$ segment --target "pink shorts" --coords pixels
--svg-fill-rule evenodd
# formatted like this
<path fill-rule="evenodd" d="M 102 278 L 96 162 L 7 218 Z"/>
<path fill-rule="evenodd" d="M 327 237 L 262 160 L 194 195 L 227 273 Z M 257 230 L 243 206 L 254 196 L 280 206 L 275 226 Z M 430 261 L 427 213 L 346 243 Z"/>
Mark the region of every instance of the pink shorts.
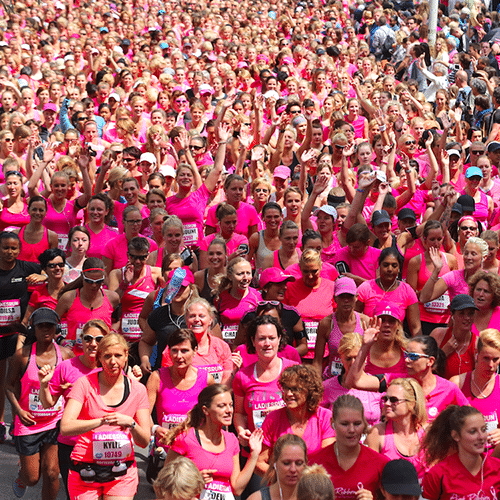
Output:
<path fill-rule="evenodd" d="M 126 475 L 120 477 L 113 481 L 106 483 L 87 482 L 82 480 L 78 472 L 70 470 L 68 480 L 68 488 L 71 500 L 99 500 L 103 495 L 116 497 L 133 498 L 137 491 L 139 480 L 137 465 L 134 463 L 127 471 Z"/>

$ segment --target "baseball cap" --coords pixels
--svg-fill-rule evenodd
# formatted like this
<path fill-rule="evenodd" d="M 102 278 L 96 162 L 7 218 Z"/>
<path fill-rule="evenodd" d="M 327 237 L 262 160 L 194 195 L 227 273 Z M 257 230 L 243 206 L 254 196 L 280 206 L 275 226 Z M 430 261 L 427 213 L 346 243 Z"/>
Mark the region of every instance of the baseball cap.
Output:
<path fill-rule="evenodd" d="M 264 94 L 264 98 L 267 99 L 272 98 L 276 100 L 278 100 L 280 96 L 279 96 L 278 92 L 277 92 L 273 90 L 269 90 Z"/>
<path fill-rule="evenodd" d="M 376 179 L 383 183 L 386 183 L 387 181 L 387 177 L 385 173 L 386 172 L 380 171 L 382 170 L 377 170 L 376 173 Z"/>
<path fill-rule="evenodd" d="M 166 42 L 161 42 L 159 45 L 162 50 L 167 49 L 169 48 L 169 44 Z"/>
<path fill-rule="evenodd" d="M 259 287 L 261 288 L 265 287 L 268 283 L 281 283 L 285 281 L 294 281 L 296 280 L 294 276 L 285 274 L 281 269 L 274 267 L 264 269 L 261 274 L 259 281 Z"/>
<path fill-rule="evenodd" d="M 412 209 L 408 208 L 403 208 L 399 211 L 398 216 L 398 220 L 409 219 L 416 220 L 416 215 L 414 211 Z"/>
<path fill-rule="evenodd" d="M 121 41 L 121 45 L 129 46 L 131 45 L 131 41 L 130 40 L 125 38 Z"/>
<path fill-rule="evenodd" d="M 357 295 L 357 287 L 354 280 L 346 276 L 338 278 L 335 282 L 334 289 L 334 296 L 337 296 L 343 294 Z"/>
<path fill-rule="evenodd" d="M 171 177 L 175 178 L 176 174 L 176 170 L 170 165 L 164 165 L 160 168 L 160 172 L 165 176 L 163 177 Z"/>
<path fill-rule="evenodd" d="M 282 165 L 277 167 L 276 167 L 273 173 L 273 177 L 281 178 L 282 179 L 286 179 L 290 177 L 291 173 L 291 171 L 289 167 Z"/>
<path fill-rule="evenodd" d="M 487 152 L 493 152 L 498 150 L 499 148 L 500 150 L 500 142 L 496 141 L 493 141 L 489 143 L 487 147 Z"/>
<path fill-rule="evenodd" d="M 463 215 L 463 206 L 458 203 L 454 203 L 453 208 L 452 206 L 451 212 L 456 212 L 460 214 L 461 215 Z"/>
<path fill-rule="evenodd" d="M 181 286 L 187 286 L 194 283 L 194 276 L 190 269 L 187 267 L 182 267 L 181 269 L 185 270 L 186 274 L 181 284 Z M 168 274 L 166 281 L 169 282 L 172 278 L 176 270 L 177 269 L 172 269 Z"/>
<path fill-rule="evenodd" d="M 57 108 L 55 104 L 48 102 L 50 103 L 46 103 L 43 108 L 43 111 L 49 110 L 54 112 L 57 113 Z"/>
<path fill-rule="evenodd" d="M 465 176 L 468 180 L 469 179 L 472 177 L 480 177 L 482 180 L 483 176 L 481 169 L 477 167 L 472 166 L 466 169 Z"/>
<path fill-rule="evenodd" d="M 336 210 L 333 206 L 326 204 L 328 205 L 324 205 L 317 209 L 314 215 L 316 216 L 320 213 L 318 212 L 323 212 L 333 217 L 334 221 L 336 221 L 338 215 Z"/>
<path fill-rule="evenodd" d="M 42 307 L 34 311 L 31 318 L 32 325 L 37 325 L 43 323 L 48 323 L 56 325 L 60 323 L 60 319 L 57 313 L 53 310 L 46 307 Z"/>
<path fill-rule="evenodd" d="M 415 466 L 407 460 L 404 459 L 390 460 L 384 467 L 381 477 L 381 483 L 384 489 L 391 495 L 409 495 L 419 497 L 421 494 L 421 488 L 418 479 L 418 475 Z"/>
<path fill-rule="evenodd" d="M 139 163 L 144 161 L 152 164 L 156 164 L 157 162 L 156 156 L 153 153 L 147 152 L 145 153 L 144 153 L 140 156 Z"/>
<path fill-rule="evenodd" d="M 121 102 L 121 97 L 116 93 L 114 92 L 109 95 L 108 100 L 110 99 L 114 99 L 117 102 Z"/>
<path fill-rule="evenodd" d="M 464 294 L 458 294 L 451 300 L 450 307 L 450 311 L 454 311 L 472 308 L 478 310 L 477 306 L 475 304 L 474 299 L 470 295 Z"/>
<path fill-rule="evenodd" d="M 379 303 L 375 308 L 374 312 L 374 316 L 390 316 L 402 322 L 404 318 L 405 314 L 403 309 L 394 304 L 389 304 Z"/>
<path fill-rule="evenodd" d="M 448 151 L 447 149 L 448 156 L 451 157 L 453 155 L 455 155 L 459 157 L 461 156 L 461 152 L 456 149 L 449 149 Z"/>
<path fill-rule="evenodd" d="M 386 210 L 377 210 L 373 212 L 371 220 L 372 224 L 372 226 L 378 226 L 378 225 L 383 223 L 387 223 L 391 224 L 392 222 Z"/>
<path fill-rule="evenodd" d="M 204 94 L 208 94 L 206 93 L 213 95 L 214 93 L 214 89 L 208 84 L 201 84 L 199 88 L 200 95 Z"/>
<path fill-rule="evenodd" d="M 473 212 L 475 211 L 475 201 L 473 197 L 469 195 L 466 194 L 462 195 L 457 199 L 457 203 L 459 203 L 462 207 L 464 213 L 466 211 Z"/>

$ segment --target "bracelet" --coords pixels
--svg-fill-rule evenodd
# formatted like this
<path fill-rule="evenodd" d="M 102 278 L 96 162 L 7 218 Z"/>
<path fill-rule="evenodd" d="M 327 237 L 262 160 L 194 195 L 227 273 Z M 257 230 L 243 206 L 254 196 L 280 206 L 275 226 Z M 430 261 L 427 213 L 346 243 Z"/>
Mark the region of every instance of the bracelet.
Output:
<path fill-rule="evenodd" d="M 129 427 L 131 431 L 132 430 L 135 429 L 136 425 L 136 421 L 134 419 L 133 422 Z"/>
<path fill-rule="evenodd" d="M 379 131 L 381 132 L 386 131 L 387 127 L 385 124 L 381 126 L 379 126 Z"/>
<path fill-rule="evenodd" d="M 435 278 L 431 275 L 430 278 L 432 281 L 437 282 L 439 279 L 439 277 Z"/>
<path fill-rule="evenodd" d="M 217 145 L 227 144 L 228 141 L 221 141 L 217 143 L 219 144 Z"/>
<path fill-rule="evenodd" d="M 364 189 L 357 188 L 356 191 L 360 193 L 364 193 Z"/>
<path fill-rule="evenodd" d="M 411 173 L 411 169 L 409 169 L 407 170 L 404 171 L 408 174 Z"/>
<path fill-rule="evenodd" d="M 158 424 L 154 424 L 152 427 L 152 430 L 151 435 L 154 436 L 156 432 L 156 431 L 160 426 Z"/>

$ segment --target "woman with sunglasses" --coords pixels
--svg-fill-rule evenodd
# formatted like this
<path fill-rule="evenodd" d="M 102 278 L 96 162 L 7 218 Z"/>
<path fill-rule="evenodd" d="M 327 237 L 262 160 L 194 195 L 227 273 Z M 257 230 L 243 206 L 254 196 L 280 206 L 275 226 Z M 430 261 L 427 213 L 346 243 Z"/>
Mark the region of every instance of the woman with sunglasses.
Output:
<path fill-rule="evenodd" d="M 389 383 L 386 394 L 381 398 L 382 408 L 382 414 L 385 418 L 384 422 L 376 425 L 372 428 L 365 441 L 366 445 L 391 460 L 395 460 L 403 458 L 411 462 L 417 470 L 419 477 L 422 478 L 426 469 L 424 457 L 420 450 L 420 446 L 425 434 L 425 425 L 427 421 L 427 414 L 425 406 L 425 398 L 421 387 L 415 379 L 396 378 Z"/>
<path fill-rule="evenodd" d="M 23 228 L 30 222 L 30 218 L 26 204 L 24 200 L 23 185 L 23 177 L 21 173 L 17 171 L 8 171 L 5 175 L 5 185 L 7 193 L 7 198 L 3 202 L 3 206 L 0 212 L 0 231 L 11 231 Z"/>
<path fill-rule="evenodd" d="M 335 433 L 331 425 L 332 414 L 330 410 L 320 406 L 324 390 L 321 378 L 311 366 L 295 365 L 284 370 L 279 377 L 279 385 L 284 403 L 284 407 L 271 411 L 266 417 L 262 425 L 263 435 L 263 448 L 257 466 L 258 472 L 265 473 L 268 468 L 270 453 L 279 437 L 286 434 L 294 434 L 305 440 L 309 454 L 313 454 L 335 442 Z"/>
<path fill-rule="evenodd" d="M 185 232 L 184 242 L 189 246 L 193 245 L 197 247 L 201 242 L 203 235 L 204 222 L 203 217 L 203 212 L 199 210 L 200 206 L 205 206 L 208 201 L 210 196 L 215 190 L 223 169 L 226 149 L 226 145 L 230 135 L 230 129 L 225 125 L 220 125 L 218 129 L 219 145 L 215 159 L 213 168 L 203 183 L 199 175 L 198 171 L 189 165 L 183 164 L 179 165 L 176 171 L 176 179 L 178 186 L 178 192 L 174 195 L 167 198 L 165 208 L 171 214 L 176 214 L 183 223 Z M 191 191 L 195 183 L 198 187 L 195 191 Z"/>
<path fill-rule="evenodd" d="M 8 157 L 13 158 L 12 153 L 14 142 L 14 137 L 13 133 L 9 130 L 2 130 L 0 133 L 0 162 L 4 162 Z"/>
<path fill-rule="evenodd" d="M 97 369 L 97 347 L 99 343 L 110 331 L 107 325 L 101 320 L 88 320 L 82 328 L 82 354 L 62 362 L 54 368 L 46 364 L 40 367 L 38 374 L 40 385 L 40 400 L 44 408 L 50 408 L 54 406 L 61 396 L 67 402 L 72 385 L 81 377 L 85 376 Z M 70 456 L 77 441 L 77 437 L 58 435 L 58 454 L 60 471 L 66 491 L 67 499 L 69 500 L 68 480 Z"/>
<path fill-rule="evenodd" d="M 235 231 L 237 224 L 237 211 L 233 206 L 226 203 L 221 203 L 217 206 L 216 213 L 216 217 L 218 221 L 219 232 L 211 234 L 205 237 L 201 243 L 200 248 L 200 259 L 199 263 L 200 269 L 204 269 L 208 267 L 208 260 L 207 255 L 208 245 L 216 238 L 224 240 L 227 250 L 229 254 L 228 261 L 241 256 L 247 258 L 249 242 L 246 236 L 236 233 Z"/>
<path fill-rule="evenodd" d="M 500 477 L 498 473 L 500 466 L 500 460 L 487 452 L 487 425 L 484 417 L 479 410 L 470 406 L 457 406 L 453 405 L 444 410 L 436 419 L 427 431 L 423 446 L 427 462 L 430 469 L 425 475 L 423 481 L 423 498 L 430 500 L 448 500 L 452 498 L 481 498 L 485 500 L 493 500 L 497 498 L 500 492 Z"/>
<path fill-rule="evenodd" d="M 465 170 L 465 187 L 461 194 L 471 196 L 474 200 L 475 203 L 474 218 L 484 226 L 482 227 L 487 229 L 493 212 L 494 206 L 493 198 L 484 193 L 480 188 L 480 184 L 483 177 L 482 168 L 471 166 Z"/>
<path fill-rule="evenodd" d="M 76 355 L 81 353 L 81 332 L 84 324 L 91 319 L 102 319 L 111 329 L 112 323 L 112 313 L 119 306 L 120 298 L 116 292 L 102 289 L 105 279 L 104 263 L 98 258 L 87 258 L 82 267 L 82 274 L 74 281 L 68 284 L 60 291 L 56 308 L 62 322 L 67 324 L 67 331 L 63 344 L 72 347 Z"/>
<path fill-rule="evenodd" d="M 480 238 L 471 236 L 466 242 L 463 248 L 463 257 L 464 265 L 463 269 L 454 270 L 447 273 L 440 277 L 439 274 L 444 265 L 444 261 L 438 250 L 433 248 L 429 248 L 430 257 L 434 266 L 434 270 L 420 292 L 419 301 L 425 303 L 435 300 L 447 291 L 452 299 L 459 294 L 467 294 L 469 290 L 467 282 L 474 274 L 482 268 L 482 263 L 488 252 L 488 246 L 486 242 Z M 468 224 L 473 224 L 471 222 L 464 221 L 462 217 L 459 222 L 459 228 L 463 228 Z"/>
<path fill-rule="evenodd" d="M 123 268 L 114 270 L 110 273 L 109 282 L 109 289 L 116 292 L 120 298 L 121 309 L 120 326 L 119 331 L 129 343 L 129 355 L 133 365 L 139 365 L 138 345 L 142 333 L 138 321 L 139 316 L 147 296 L 156 289 L 163 280 L 161 268 L 153 267 L 146 265 L 150 246 L 149 241 L 143 237 L 135 237 L 128 242 L 127 250 L 128 262 Z"/>
<path fill-rule="evenodd" d="M 169 256 L 175 254 L 182 255 L 185 264 L 194 272 L 198 270 L 198 260 L 195 253 L 190 250 L 185 244 L 184 239 L 185 228 L 181 220 L 175 214 L 165 217 L 162 228 L 163 246 L 158 248 L 158 250 L 152 251 L 147 261 L 147 264 L 161 268 L 165 259 Z"/>
<path fill-rule="evenodd" d="M 346 377 L 346 386 L 362 390 L 381 392 L 385 392 L 388 384 L 393 378 L 408 377 L 416 379 L 422 387 L 425 398 L 428 421 L 434 420 L 439 413 L 450 404 L 468 404 L 464 395 L 456 385 L 441 376 L 444 371 L 444 357 L 434 338 L 429 336 L 414 337 L 408 342 L 404 351 L 406 370 L 404 374 L 391 372 L 388 368 L 384 373 L 376 375 L 368 374 L 363 370 L 368 353 L 381 333 L 381 326 L 379 322 L 372 321 L 363 336 L 363 344 Z"/>
<path fill-rule="evenodd" d="M 108 226 L 113 216 L 113 210 L 114 206 L 111 199 L 103 193 L 92 195 L 90 199 L 88 207 L 88 221 L 85 225 L 89 232 L 90 236 L 90 245 L 86 253 L 87 257 L 93 257 L 102 258 L 102 253 L 105 246 L 108 242 L 116 237 L 117 233 Z"/>

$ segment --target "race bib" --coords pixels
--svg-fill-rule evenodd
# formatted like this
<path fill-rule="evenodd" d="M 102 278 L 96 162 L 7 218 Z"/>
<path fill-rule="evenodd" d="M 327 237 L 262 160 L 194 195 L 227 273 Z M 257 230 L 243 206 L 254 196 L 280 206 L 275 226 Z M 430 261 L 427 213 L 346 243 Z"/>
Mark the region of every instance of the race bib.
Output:
<path fill-rule="evenodd" d="M 178 426 L 180 424 L 186 419 L 187 415 L 173 414 L 163 415 L 162 427 L 166 428 L 167 429 L 171 429 Z"/>
<path fill-rule="evenodd" d="M 212 481 L 206 485 L 206 486 L 202 491 L 200 496 L 200 500 L 234 500 L 234 496 L 232 492 L 231 486 L 226 483 L 219 481 Z"/>
<path fill-rule="evenodd" d="M 430 313 L 441 314 L 445 314 L 448 310 L 450 303 L 450 298 L 447 290 L 444 294 L 432 301 L 425 303 L 424 306 L 425 310 Z"/>
<path fill-rule="evenodd" d="M 138 321 L 139 317 L 139 313 L 125 313 L 122 318 L 121 323 L 121 327 L 122 333 L 126 340 L 130 342 L 136 342 L 141 339 L 142 334 L 142 330 L 140 329 Z"/>
<path fill-rule="evenodd" d="M 209 365 L 200 367 L 196 367 L 206 371 L 212 375 L 215 381 L 215 383 L 222 383 L 223 369 L 221 365 L 217 364 L 213 365 Z"/>
<path fill-rule="evenodd" d="M 67 251 L 68 242 L 69 238 L 68 235 L 64 234 L 59 234 L 57 235 L 58 239 L 58 247 L 60 250 Z"/>
<path fill-rule="evenodd" d="M 230 343 L 232 343 L 236 337 L 237 332 L 238 328 L 238 324 L 234 325 L 224 326 L 222 330 L 222 338 L 226 341 Z"/>
<path fill-rule="evenodd" d="M 269 401 L 253 402 L 252 406 L 252 410 L 253 420 L 255 428 L 261 428 L 266 416 L 272 411 L 276 410 L 285 406 L 284 400 L 272 400 L 274 401 Z"/>
<path fill-rule="evenodd" d="M 319 323 L 320 322 L 314 321 L 304 321 L 305 328 L 308 339 L 307 341 L 308 349 L 312 349 L 314 350 L 316 342 L 317 336 L 317 330 Z"/>
<path fill-rule="evenodd" d="M 151 287 L 151 290 L 145 291 L 147 290 L 142 290 L 134 289 L 126 293 L 128 294 L 128 295 L 143 299 L 146 299 L 149 294 L 149 293 L 155 288 Z"/>
<path fill-rule="evenodd" d="M 63 400 L 61 396 L 58 399 L 56 403 L 53 407 L 45 409 L 42 404 L 39 398 L 39 389 L 31 389 L 29 396 L 29 411 L 34 417 L 45 418 L 51 417 L 57 415 L 62 408 Z"/>
<path fill-rule="evenodd" d="M 335 356 L 332 360 L 330 367 L 330 373 L 332 377 L 334 377 L 340 375 L 342 371 L 343 366 L 341 361 L 339 357 Z"/>
<path fill-rule="evenodd" d="M 132 458 L 132 444 L 127 433 L 119 431 L 111 431 L 107 432 L 103 431 L 98 432 L 94 432 L 92 436 L 93 456 L 94 462 L 101 465 L 108 465 L 118 461 L 122 462 Z"/>
<path fill-rule="evenodd" d="M 198 228 L 196 224 L 190 223 L 192 224 L 185 224 L 183 225 L 184 229 L 184 233 L 183 240 L 185 244 L 189 246 L 190 245 L 198 243 Z"/>
<path fill-rule="evenodd" d="M 496 410 L 491 414 L 487 415 L 484 415 L 485 422 L 487 427 L 487 431 L 488 433 L 498 428 L 498 418 Z"/>
<path fill-rule="evenodd" d="M 21 308 L 19 299 L 12 299 L 0 301 L 0 326 L 7 326 L 15 322 L 19 322 L 21 318 Z"/>

